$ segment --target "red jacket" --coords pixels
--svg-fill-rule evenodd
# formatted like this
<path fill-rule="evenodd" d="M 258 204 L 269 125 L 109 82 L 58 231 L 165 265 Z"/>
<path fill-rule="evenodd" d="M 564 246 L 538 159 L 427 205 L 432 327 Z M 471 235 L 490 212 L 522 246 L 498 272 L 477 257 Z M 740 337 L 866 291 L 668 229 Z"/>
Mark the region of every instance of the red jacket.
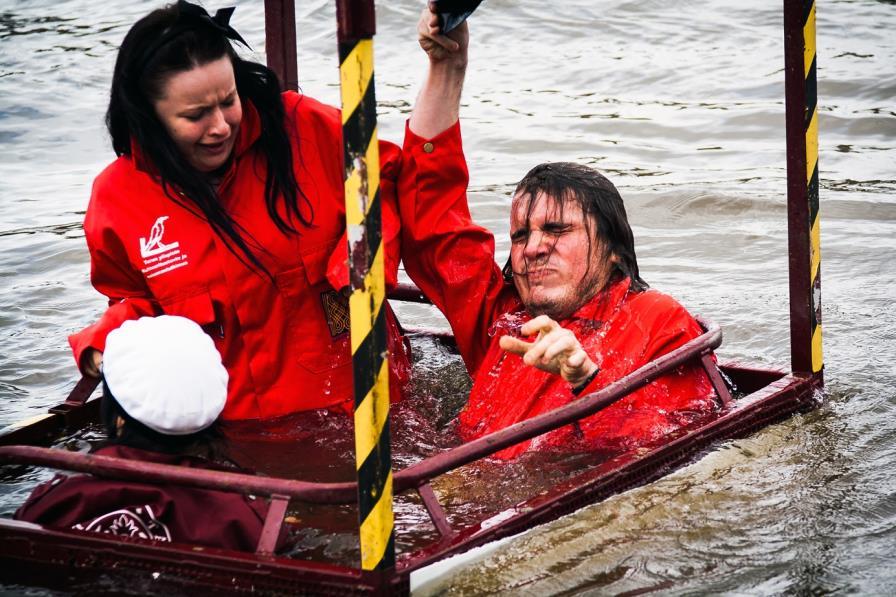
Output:
<path fill-rule="evenodd" d="M 153 485 L 104 479 L 88 475 L 58 475 L 51 480 L 38 486 L 15 514 L 14 518 L 54 528 L 80 530 L 168 542 L 176 542 L 255 552 L 268 510 L 266 500 L 233 493 L 163 484 Z M 204 461 L 114 445 L 97 450 L 96 454 L 135 460 L 195 467 L 209 466 Z M 281 534 L 280 546 L 284 544 L 285 534 Z"/>
<path fill-rule="evenodd" d="M 700 326 L 673 298 L 654 290 L 631 292 L 627 278 L 614 283 L 608 290 L 579 308 L 572 316 L 559 322 L 561 326 L 574 332 L 587 353 L 600 369 L 599 373 L 579 395 L 596 391 L 701 334 Z M 617 452 L 660 438 L 714 410 L 714 390 L 699 363 L 684 366 L 660 378 L 593 416 L 502 451 L 499 457 L 513 457 L 531 447 L 558 446 Z M 518 301 L 492 324 L 487 352 L 476 373 L 469 401 L 459 418 L 459 430 L 464 440 L 472 440 L 518 422 L 556 409 L 576 399 L 569 384 L 560 377 L 525 365 L 521 358 L 503 351 L 497 341 L 501 335 L 510 334 L 531 317 Z"/>
<path fill-rule="evenodd" d="M 494 259 L 494 239 L 488 231 L 475 225 L 470 217 L 463 184 L 466 174 L 462 157 L 445 160 L 460 167 L 430 180 L 433 185 L 442 180 L 456 180 L 436 201 L 411 203 L 400 200 L 405 265 L 410 276 L 446 316 L 455 335 L 461 355 L 474 381 L 470 399 L 459 417 L 459 431 L 464 440 L 472 440 L 528 418 L 551 411 L 576 399 L 569 384 L 561 378 L 525 365 L 521 358 L 504 352 L 499 345 L 499 336 L 511 333 L 529 319 L 512 284 L 506 283 Z M 601 370 L 581 395 L 599 389 L 701 334 L 700 326 L 675 299 L 653 290 L 638 293 L 629 291 L 629 279 L 618 281 L 559 325 L 574 331 L 585 350 Z M 606 449 L 617 451 L 647 442 L 714 410 L 714 390 L 700 366 L 687 366 L 659 379 L 608 408 L 577 423 L 500 452 L 500 457 L 512 457 L 531 447 L 556 446 L 574 449 Z M 450 151 L 463 155 L 459 141 Z M 426 178 L 417 182 L 425 187 Z"/>
<path fill-rule="evenodd" d="M 88 346 L 104 351 L 106 335 L 127 319 L 164 313 L 188 317 L 203 326 L 215 341 L 231 377 L 223 419 L 269 418 L 304 410 L 337 406 L 350 408 L 352 377 L 347 308 L 336 292 L 348 284 L 340 111 L 289 91 L 283 95 L 287 130 L 291 133 L 297 182 L 313 207 L 313 224 L 292 235 L 281 233 L 269 217 L 264 201 L 265 164 L 255 143 L 259 133 L 259 117 L 250 103 L 246 102 L 231 165 L 219 188 L 220 200 L 239 226 L 265 247 L 255 253 L 275 278 L 274 284 L 262 273 L 251 270 L 226 246 L 204 219 L 175 204 L 143 168 L 140 156 L 118 158 L 96 178 L 84 225 L 91 261 L 92 284 L 109 299 L 109 307 L 96 323 L 69 338 L 77 363 Z M 434 159 L 405 160 L 396 145 L 380 142 L 382 216 L 387 285 L 395 285 L 400 249 L 396 194 L 416 194 L 416 169 L 437 167 Z M 397 396 L 409 370 L 408 358 L 394 317 L 389 310 L 387 319 L 393 398 Z M 459 135 L 456 126 L 443 135 Z"/>

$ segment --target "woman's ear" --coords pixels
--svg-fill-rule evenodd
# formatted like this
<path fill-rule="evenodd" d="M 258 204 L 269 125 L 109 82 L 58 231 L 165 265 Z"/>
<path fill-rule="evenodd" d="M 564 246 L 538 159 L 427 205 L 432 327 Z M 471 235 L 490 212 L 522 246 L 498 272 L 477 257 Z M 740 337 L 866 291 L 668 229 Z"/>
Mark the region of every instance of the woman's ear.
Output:
<path fill-rule="evenodd" d="M 116 432 L 116 437 L 119 438 L 121 437 L 126 421 L 120 416 L 116 416 L 115 424 Z"/>

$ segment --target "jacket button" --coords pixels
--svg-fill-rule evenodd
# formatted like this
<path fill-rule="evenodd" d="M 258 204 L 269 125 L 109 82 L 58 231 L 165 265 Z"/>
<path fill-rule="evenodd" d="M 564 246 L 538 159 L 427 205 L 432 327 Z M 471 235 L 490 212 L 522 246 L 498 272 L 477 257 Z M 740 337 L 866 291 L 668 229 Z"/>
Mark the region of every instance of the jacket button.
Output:
<path fill-rule="evenodd" d="M 434 147 L 433 143 L 429 142 L 427 142 L 423 144 L 423 151 L 427 153 L 431 153 L 434 151 Z"/>

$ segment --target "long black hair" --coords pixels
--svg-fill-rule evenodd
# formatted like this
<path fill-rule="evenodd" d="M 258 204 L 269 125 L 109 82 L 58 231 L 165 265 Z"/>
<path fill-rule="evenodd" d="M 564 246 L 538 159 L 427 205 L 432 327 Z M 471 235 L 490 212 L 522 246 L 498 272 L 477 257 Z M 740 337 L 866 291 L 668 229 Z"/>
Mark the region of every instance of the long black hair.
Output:
<path fill-rule="evenodd" d="M 160 98 L 164 84 L 170 76 L 227 57 L 232 63 L 238 94 L 243 102 L 250 101 L 260 116 L 261 134 L 257 142 L 267 164 L 265 199 L 268 213 L 278 228 L 285 233 L 297 233 L 296 222 L 308 227 L 313 222 L 313 211 L 310 203 L 299 188 L 295 177 L 290 139 L 284 125 L 285 113 L 280 95 L 281 87 L 275 73 L 264 65 L 241 59 L 234 50 L 227 36 L 242 40 L 226 23 L 222 26 L 217 15 L 214 20 L 199 6 L 182 1 L 156 10 L 135 23 L 124 38 L 116 60 L 106 121 L 116 155 L 131 155 L 134 144 L 148 160 L 151 174 L 157 178 L 168 198 L 205 218 L 231 251 L 246 261 L 268 273 L 252 249 L 264 251 L 262 245 L 246 233 L 221 206 L 215 187 L 207 177 L 199 174 L 181 155 L 157 116 L 152 103 Z"/>
<path fill-rule="evenodd" d="M 637 292 L 647 289 L 648 285 L 640 276 L 635 252 L 633 235 L 621 196 L 615 186 L 604 176 L 590 167 L 570 162 L 542 163 L 531 169 L 517 185 L 514 195 L 526 201 L 526 214 L 531 213 L 538 196 L 542 193 L 554 199 L 561 211 L 565 202 L 574 201 L 579 205 L 584 216 L 584 226 L 588 233 L 589 243 L 598 241 L 603 243 L 604 249 L 597 259 L 605 259 L 615 254 L 615 271 L 610 280 L 626 277 L 631 280 L 630 288 Z M 512 280 L 511 264 L 509 260 L 503 271 L 505 279 Z M 592 222 L 596 222 L 598 230 L 592 230 Z M 592 245 L 588 245 L 590 255 Z"/>

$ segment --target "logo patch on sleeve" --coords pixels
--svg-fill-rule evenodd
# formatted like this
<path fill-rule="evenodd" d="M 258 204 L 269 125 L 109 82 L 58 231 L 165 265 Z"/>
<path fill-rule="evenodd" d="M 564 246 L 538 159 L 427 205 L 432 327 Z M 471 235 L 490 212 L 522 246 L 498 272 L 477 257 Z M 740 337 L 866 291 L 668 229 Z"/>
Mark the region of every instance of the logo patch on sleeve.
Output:
<path fill-rule="evenodd" d="M 341 293 L 331 290 L 320 294 L 321 301 L 326 317 L 328 327 L 332 337 L 336 337 L 350 330 L 349 297 Z"/>

